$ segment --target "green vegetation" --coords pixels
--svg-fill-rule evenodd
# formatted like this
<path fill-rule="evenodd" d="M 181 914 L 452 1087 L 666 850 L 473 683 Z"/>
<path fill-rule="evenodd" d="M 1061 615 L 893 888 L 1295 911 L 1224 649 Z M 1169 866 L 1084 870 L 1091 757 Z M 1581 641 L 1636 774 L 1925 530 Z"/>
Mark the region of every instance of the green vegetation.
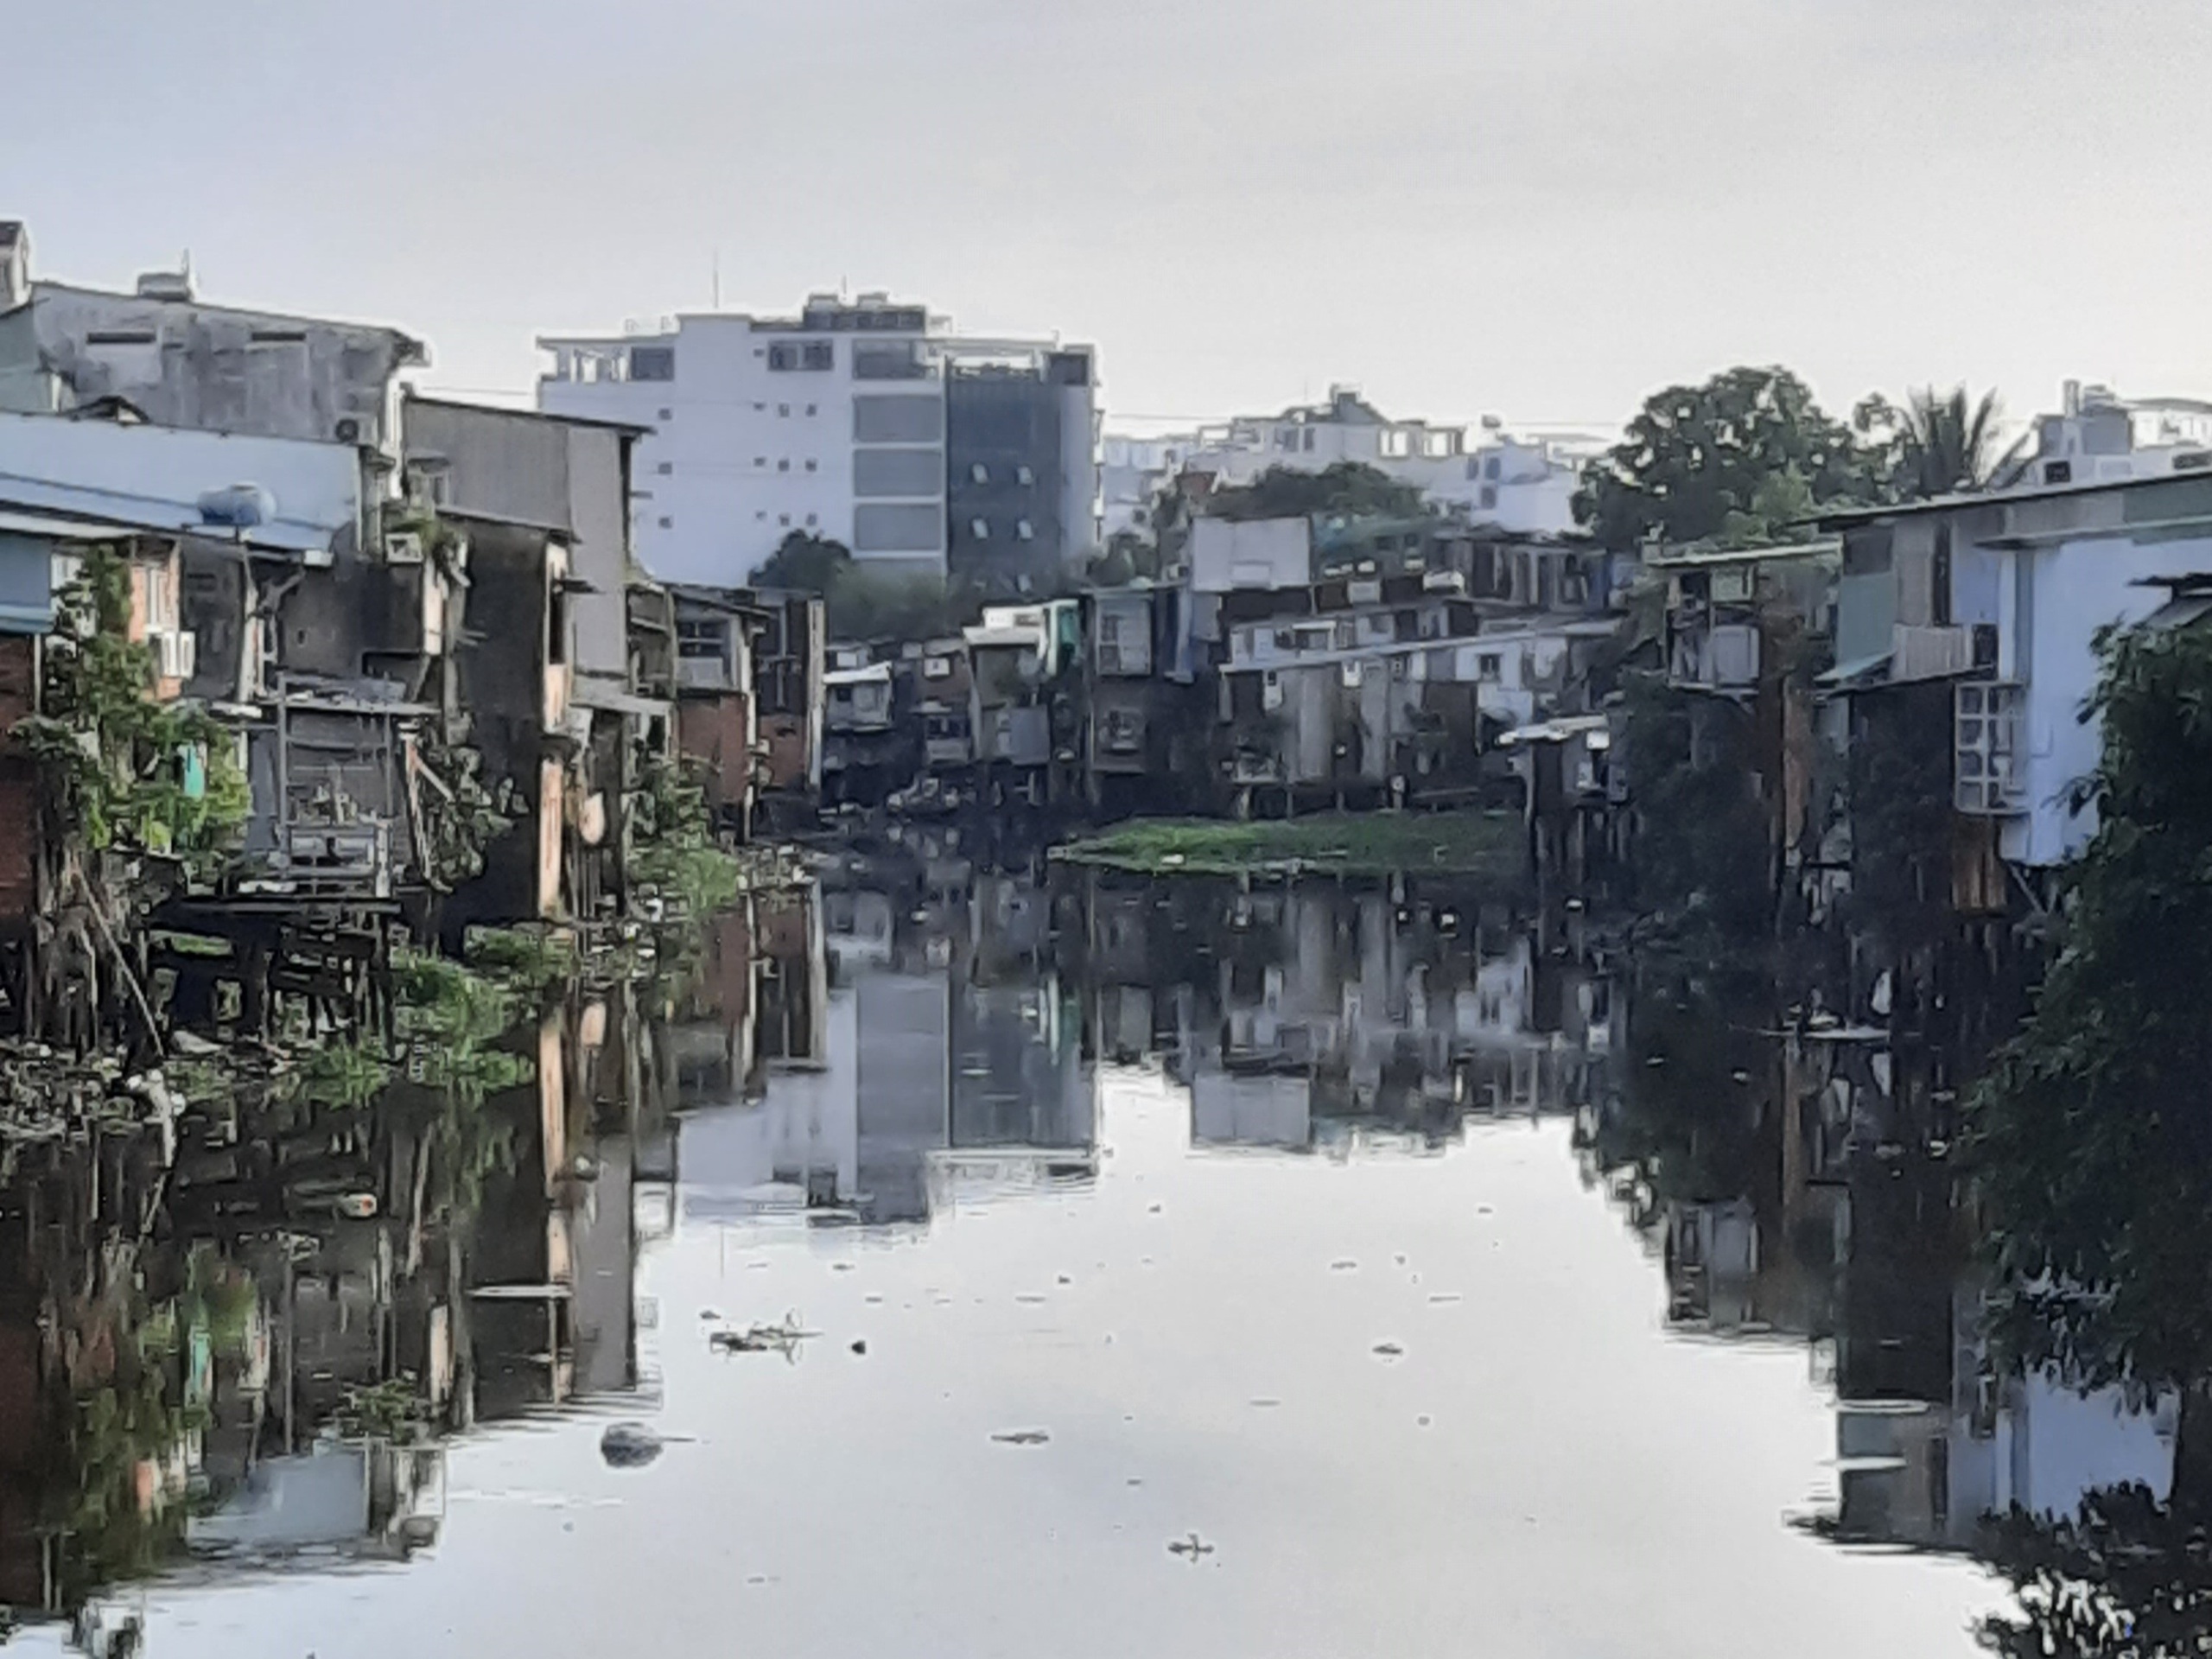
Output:
<path fill-rule="evenodd" d="M 1338 462 L 1315 474 L 1272 466 L 1249 485 L 1217 489 L 1205 502 L 1208 517 L 1240 520 L 1319 515 L 1402 518 L 1421 516 L 1427 510 L 1420 487 L 1395 480 L 1377 468 L 1360 462 Z"/>
<path fill-rule="evenodd" d="M 637 883 L 658 893 L 667 906 L 687 916 L 702 916 L 728 905 L 742 887 L 741 861 L 718 844 L 703 789 L 703 764 L 690 757 L 668 757 L 641 750 L 639 756 L 639 785 L 634 794 L 630 867 Z"/>
<path fill-rule="evenodd" d="M 2181 629 L 2107 632 L 2099 639 L 2103 672 L 2089 707 L 2102 720 L 2102 759 L 2083 789 L 2098 810 L 2098 832 L 2069 874 L 2059 909 L 2060 947 L 2026 1027 L 2001 1050 L 1969 1103 L 1967 1150 L 1981 1204 L 1998 1298 L 1994 1333 L 2015 1365 L 2054 1367 L 2069 1384 L 2178 1389 L 2183 1400 L 2175 1503 L 2212 1505 L 2212 1422 L 2203 1416 L 2212 1371 L 2212 1025 L 2203 1002 L 2212 976 L 2212 632 Z"/>
<path fill-rule="evenodd" d="M 1780 538 L 1816 505 L 1873 499 L 1877 491 L 1870 464 L 1848 428 L 1827 416 L 1802 381 L 1781 367 L 1738 367 L 1719 373 L 1698 386 L 1671 386 L 1652 396 L 1630 424 L 1624 440 L 1588 467 L 1576 500 L 1577 515 L 1605 547 L 1625 550 L 1654 537 L 1673 544 L 1707 541 L 1744 544 Z"/>
<path fill-rule="evenodd" d="M 1993 391 L 1971 401 L 1965 385 L 1940 395 L 1931 387 L 1911 391 L 1904 406 L 1893 405 L 1878 393 L 1861 401 L 1852 422 L 1891 499 L 1912 500 L 1981 489 L 2019 456 L 2031 439 L 2024 435 L 2006 450 L 1998 448 L 2002 410 Z"/>
<path fill-rule="evenodd" d="M 57 624 L 44 652 L 41 714 L 18 724 L 15 734 L 42 767 L 42 791 L 71 841 L 81 849 L 140 850 L 178 855 L 202 881 L 213 877 L 251 809 L 250 791 L 237 754 L 237 740 L 202 710 L 155 700 L 156 665 L 150 647 L 130 640 L 132 570 L 128 558 L 112 548 L 99 547 L 84 556 L 78 576 L 57 595 Z"/>
<path fill-rule="evenodd" d="M 1463 812 L 1432 814 L 1393 811 L 1366 814 L 1325 814 L 1291 820 L 1253 822 L 1186 819 L 1139 820 L 1058 849 L 1057 855 L 1074 861 L 1149 874 L 1243 874 L 1290 866 L 1326 873 L 1354 874 L 1430 872 L 1506 875 L 1519 873 L 1522 859 L 1521 828 L 1512 817 Z"/>
<path fill-rule="evenodd" d="M 925 576 L 900 577 L 868 570 L 856 563 L 843 543 L 796 530 L 786 536 L 772 555 L 753 572 L 753 582 L 760 586 L 815 594 L 824 598 L 828 626 L 840 638 L 918 639 L 949 632 L 957 623 L 951 599 L 943 581 Z"/>

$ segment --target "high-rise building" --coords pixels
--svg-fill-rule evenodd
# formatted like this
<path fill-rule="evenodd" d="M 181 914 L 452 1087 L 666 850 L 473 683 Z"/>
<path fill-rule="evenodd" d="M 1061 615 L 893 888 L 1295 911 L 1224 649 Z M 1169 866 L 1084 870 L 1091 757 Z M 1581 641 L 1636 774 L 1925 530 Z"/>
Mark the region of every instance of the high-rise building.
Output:
<path fill-rule="evenodd" d="M 791 318 L 715 312 L 664 318 L 657 327 L 608 337 L 543 337 L 553 362 L 538 386 L 538 406 L 549 412 L 622 421 L 651 429 L 637 448 L 632 494 L 635 545 L 646 569 L 663 580 L 740 584 L 792 532 L 807 532 L 845 545 L 861 563 L 895 575 L 961 575 L 973 570 L 1010 592 L 1088 554 L 1096 543 L 1097 478 L 1091 352 L 1048 342 L 961 340 L 925 308 L 871 292 L 851 300 L 817 294 Z"/>

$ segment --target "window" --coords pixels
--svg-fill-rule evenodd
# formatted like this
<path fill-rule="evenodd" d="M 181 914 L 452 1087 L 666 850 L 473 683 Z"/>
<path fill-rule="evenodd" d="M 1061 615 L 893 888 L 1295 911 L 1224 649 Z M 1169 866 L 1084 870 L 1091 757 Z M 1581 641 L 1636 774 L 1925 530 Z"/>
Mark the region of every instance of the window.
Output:
<path fill-rule="evenodd" d="M 809 404 L 804 406 L 804 414 L 809 416 L 815 416 L 817 412 L 817 404 Z"/>
<path fill-rule="evenodd" d="M 807 526 L 813 527 L 818 524 L 818 516 L 814 513 L 807 513 L 804 521 Z"/>
<path fill-rule="evenodd" d="M 1491 484 L 1484 484 L 1480 486 L 1478 493 L 1478 505 L 1481 510 L 1495 510 L 1497 505 L 1498 493 L 1497 486 Z"/>
<path fill-rule="evenodd" d="M 679 619 L 677 626 L 679 657 L 692 658 L 720 658 L 723 655 L 727 632 L 726 624 L 716 619 Z"/>
<path fill-rule="evenodd" d="M 663 476 L 672 475 L 673 468 L 672 462 L 664 461 L 657 464 L 656 470 L 657 474 Z"/>
<path fill-rule="evenodd" d="M 779 514 L 779 524 L 783 527 L 789 527 L 791 523 L 791 516 L 788 513 Z"/>
<path fill-rule="evenodd" d="M 787 342 L 772 345 L 768 348 L 767 365 L 771 372 L 791 372 L 798 368 L 800 360 L 799 351 L 796 345 Z"/>
<path fill-rule="evenodd" d="M 791 406 L 787 404 L 779 404 L 777 412 L 779 417 L 789 417 L 791 411 Z"/>
<path fill-rule="evenodd" d="M 790 469 L 790 462 L 788 458 L 782 458 L 778 461 L 777 470 L 780 473 L 788 473 Z"/>
<path fill-rule="evenodd" d="M 629 351 L 629 378 L 634 381 L 669 382 L 675 378 L 675 353 L 672 346 L 634 346 Z"/>
<path fill-rule="evenodd" d="M 976 540 L 988 540 L 990 534 L 987 519 L 978 517 L 970 520 L 970 535 Z"/>
<path fill-rule="evenodd" d="M 948 677 L 951 672 L 951 665 L 949 658 L 943 656 L 931 656 L 925 658 L 923 669 L 925 677 L 928 679 L 938 679 Z"/>
<path fill-rule="evenodd" d="M 1315 447 L 1315 432 L 1309 428 L 1302 435 L 1302 450 L 1306 453 L 1312 453 Z"/>
<path fill-rule="evenodd" d="M 815 473 L 817 469 L 817 461 L 813 458 L 807 458 L 804 464 L 804 470 L 809 473 Z"/>
<path fill-rule="evenodd" d="M 1033 469 L 1026 464 L 1016 467 L 1016 481 L 1022 486 L 1032 486 L 1034 482 Z"/>
<path fill-rule="evenodd" d="M 982 463 L 974 463 L 970 468 L 970 477 L 973 483 L 979 485 L 988 484 L 988 471 L 987 466 Z"/>
<path fill-rule="evenodd" d="M 1481 653 L 1477 658 L 1478 678 L 1484 683 L 1495 683 L 1502 680 L 1502 656 L 1497 653 Z"/>
<path fill-rule="evenodd" d="M 1030 520 L 1024 518 L 1016 520 L 1015 531 L 1017 538 L 1023 541 L 1033 540 L 1033 530 Z"/>
<path fill-rule="evenodd" d="M 1299 435 L 1295 429 L 1286 427 L 1276 429 L 1275 437 L 1275 446 L 1279 450 L 1288 451 L 1297 449 L 1299 443 Z"/>
<path fill-rule="evenodd" d="M 1500 478 L 1500 460 L 1497 455 L 1491 455 L 1484 460 L 1483 465 L 1483 476 L 1486 480 L 1494 483 Z"/>
<path fill-rule="evenodd" d="M 1274 644 L 1279 651 L 1295 652 L 1299 646 L 1298 636 L 1294 630 L 1287 628 L 1278 628 L 1274 632 Z"/>
<path fill-rule="evenodd" d="M 2020 734 L 2024 698 L 2018 686 L 1965 683 L 1955 690 L 1955 805 L 1960 811 L 1975 814 L 2005 814 L 2019 810 L 2025 803 L 2025 779 L 2022 774 Z"/>
<path fill-rule="evenodd" d="M 808 371 L 825 371 L 834 368 L 834 345 L 830 341 L 807 342 L 803 348 L 803 365 Z"/>
<path fill-rule="evenodd" d="M 667 422 L 673 419 L 673 410 L 670 407 L 659 407 L 657 412 L 657 420 L 660 422 Z"/>
<path fill-rule="evenodd" d="M 756 455 L 753 464 L 756 467 L 765 467 L 767 463 L 766 457 Z"/>
<path fill-rule="evenodd" d="M 658 526 L 662 529 L 671 529 L 673 524 L 672 516 L 664 515 L 658 518 Z"/>

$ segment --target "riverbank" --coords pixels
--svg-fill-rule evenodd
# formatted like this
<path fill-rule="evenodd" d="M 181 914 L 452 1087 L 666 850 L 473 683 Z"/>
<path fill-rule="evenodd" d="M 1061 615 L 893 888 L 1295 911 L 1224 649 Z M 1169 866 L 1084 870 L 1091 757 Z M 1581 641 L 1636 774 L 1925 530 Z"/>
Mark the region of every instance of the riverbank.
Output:
<path fill-rule="evenodd" d="M 1054 849 L 1052 856 L 1065 861 L 1147 874 L 1287 874 L 1302 873 L 1378 875 L 1409 872 L 1508 876 L 1519 874 L 1523 861 L 1521 825 L 1507 814 L 1385 812 L 1357 814 L 1331 813 L 1281 821 L 1156 819 L 1134 821 Z"/>

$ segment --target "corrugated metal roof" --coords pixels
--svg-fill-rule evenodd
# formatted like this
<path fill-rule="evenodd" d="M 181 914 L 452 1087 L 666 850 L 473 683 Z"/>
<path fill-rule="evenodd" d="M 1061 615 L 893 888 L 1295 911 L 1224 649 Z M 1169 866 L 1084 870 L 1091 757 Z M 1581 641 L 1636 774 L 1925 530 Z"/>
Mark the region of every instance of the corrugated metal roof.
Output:
<path fill-rule="evenodd" d="M 86 523 L 231 540 L 231 530 L 207 523 L 200 503 L 209 493 L 249 484 L 267 492 L 276 503 L 272 519 L 242 532 L 245 543 L 281 552 L 328 552 L 342 534 L 358 526 L 361 510 L 360 458 L 351 445 L 245 436 L 145 425 L 77 422 L 49 416 L 0 413 L 0 506 Z"/>

